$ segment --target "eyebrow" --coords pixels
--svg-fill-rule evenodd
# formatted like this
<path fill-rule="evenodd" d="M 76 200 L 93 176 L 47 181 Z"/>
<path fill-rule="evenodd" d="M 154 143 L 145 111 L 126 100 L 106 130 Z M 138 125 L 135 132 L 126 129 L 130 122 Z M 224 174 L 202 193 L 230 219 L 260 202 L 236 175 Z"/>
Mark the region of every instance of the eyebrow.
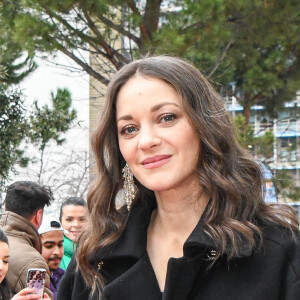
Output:
<path fill-rule="evenodd" d="M 167 105 L 172 105 L 178 107 L 179 107 L 179 105 L 175 103 L 171 102 L 164 102 L 159 104 L 158 104 L 154 106 L 150 109 L 150 112 L 154 112 Z M 122 120 L 129 121 L 127 120 L 131 120 L 134 118 L 130 115 L 124 115 L 117 119 L 117 123 Z"/>
<path fill-rule="evenodd" d="M 45 244 L 54 244 L 57 242 L 53 241 L 46 241 L 42 244 L 44 245 Z M 64 240 L 62 240 L 57 243 L 65 242 L 64 241 Z"/>

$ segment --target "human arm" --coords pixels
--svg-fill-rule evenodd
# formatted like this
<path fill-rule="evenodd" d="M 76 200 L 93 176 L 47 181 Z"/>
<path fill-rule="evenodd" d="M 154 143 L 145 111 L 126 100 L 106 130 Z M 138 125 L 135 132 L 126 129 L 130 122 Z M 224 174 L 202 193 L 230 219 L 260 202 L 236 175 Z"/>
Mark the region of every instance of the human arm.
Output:
<path fill-rule="evenodd" d="M 45 278 L 45 283 L 44 292 L 48 294 L 51 300 L 52 298 L 53 300 L 53 295 L 50 289 L 50 281 L 49 270 L 47 265 L 43 258 L 38 258 L 31 261 L 26 265 L 23 268 L 21 272 L 16 285 L 14 289 L 13 289 L 16 294 L 27 287 L 26 282 L 28 269 L 33 268 L 33 269 L 37 268 L 41 268 L 46 270 L 47 272 Z"/>

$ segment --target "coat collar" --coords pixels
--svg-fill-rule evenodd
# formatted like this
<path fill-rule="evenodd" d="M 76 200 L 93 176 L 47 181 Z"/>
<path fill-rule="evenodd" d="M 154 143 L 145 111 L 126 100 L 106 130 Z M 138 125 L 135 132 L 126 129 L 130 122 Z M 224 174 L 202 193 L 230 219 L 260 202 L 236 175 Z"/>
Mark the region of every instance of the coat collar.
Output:
<path fill-rule="evenodd" d="M 5 211 L 2 215 L 0 221 L 0 227 L 8 234 L 6 235 L 19 237 L 25 239 L 40 253 L 42 252 L 42 244 L 38 232 L 32 223 L 23 217 L 17 214 L 10 211 Z"/>
<path fill-rule="evenodd" d="M 131 258 L 137 261 L 146 253 L 147 243 L 147 232 L 151 217 L 152 211 L 157 208 L 156 199 L 154 198 L 142 199 L 135 203 L 127 217 L 124 230 L 121 236 L 113 243 L 101 249 L 95 256 L 91 263 L 97 266 L 100 260 L 111 259 Z M 212 238 L 203 230 L 205 219 L 208 206 L 205 210 L 198 223 L 184 244 L 183 252 L 185 256 L 193 256 L 198 254 L 204 250 L 208 253 L 217 249 L 216 245 Z M 242 244 L 239 253 L 239 257 L 247 257 L 252 254 L 252 250 L 248 245 L 246 240 L 241 239 Z M 228 255 L 231 251 L 231 246 L 229 245 L 226 251 Z"/>
<path fill-rule="evenodd" d="M 125 223 L 125 227 L 123 232 L 119 238 L 112 244 L 104 247 L 96 254 L 94 259 L 90 262 L 97 265 L 100 260 L 129 257 L 137 260 L 146 252 L 147 238 L 147 232 L 152 212 L 156 207 L 156 201 L 153 199 L 148 199 L 146 200 L 140 200 L 133 205 L 126 219 Z M 92 261 L 95 259 L 95 262 Z"/>

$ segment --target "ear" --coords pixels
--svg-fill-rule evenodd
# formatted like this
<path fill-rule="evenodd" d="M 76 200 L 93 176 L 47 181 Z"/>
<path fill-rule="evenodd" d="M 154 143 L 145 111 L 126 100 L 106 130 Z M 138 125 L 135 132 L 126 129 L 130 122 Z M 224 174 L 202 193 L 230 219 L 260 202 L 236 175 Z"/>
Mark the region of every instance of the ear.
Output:
<path fill-rule="evenodd" d="M 38 230 L 42 222 L 43 214 L 43 209 L 38 209 L 31 218 L 30 221 L 35 227 Z"/>

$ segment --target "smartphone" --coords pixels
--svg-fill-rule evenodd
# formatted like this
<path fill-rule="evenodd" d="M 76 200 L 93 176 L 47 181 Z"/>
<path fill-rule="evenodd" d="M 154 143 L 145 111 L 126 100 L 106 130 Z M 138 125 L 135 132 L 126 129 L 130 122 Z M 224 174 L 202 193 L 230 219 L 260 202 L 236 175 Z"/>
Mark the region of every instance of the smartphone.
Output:
<path fill-rule="evenodd" d="M 44 287 L 45 284 L 46 270 L 41 268 L 29 268 L 27 274 L 27 278 L 26 283 L 27 287 L 32 288 L 34 289 L 36 294 L 40 295 L 40 299 L 44 298 L 43 297 Z"/>

